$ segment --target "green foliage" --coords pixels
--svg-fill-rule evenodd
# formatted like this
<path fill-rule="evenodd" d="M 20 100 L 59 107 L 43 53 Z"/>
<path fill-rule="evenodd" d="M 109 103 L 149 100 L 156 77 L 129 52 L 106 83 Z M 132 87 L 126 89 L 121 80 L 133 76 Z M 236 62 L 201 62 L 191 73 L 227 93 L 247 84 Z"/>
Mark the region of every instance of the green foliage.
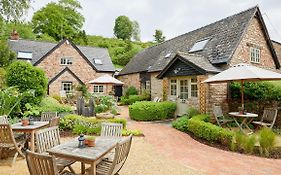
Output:
<path fill-rule="evenodd" d="M 197 137 L 204 139 L 210 142 L 215 142 L 220 143 L 224 145 L 229 145 L 231 142 L 234 135 L 235 134 L 231 131 L 227 129 L 219 127 L 210 123 L 203 121 L 209 119 L 209 116 L 204 114 L 202 114 L 189 119 L 187 127 L 188 131 L 192 133 Z"/>
<path fill-rule="evenodd" d="M 115 99 L 113 97 L 109 96 L 96 96 L 95 99 L 95 111 L 96 113 L 100 113 L 105 112 L 109 110 L 113 110 L 116 105 Z"/>
<path fill-rule="evenodd" d="M 178 119 L 172 122 L 172 127 L 183 132 L 187 132 L 188 130 L 188 124 L 189 118 L 190 117 L 185 116 L 178 118 Z"/>
<path fill-rule="evenodd" d="M 115 25 L 113 31 L 114 29 L 114 35 L 119 39 L 128 40 L 132 37 L 133 29 L 133 24 L 127 16 L 120 16 L 115 19 Z"/>
<path fill-rule="evenodd" d="M 134 130 L 130 130 L 124 129 L 122 131 L 122 135 L 124 136 L 128 136 L 132 134 L 134 136 L 142 136 L 143 134 L 141 130 L 136 130 L 138 129 Z"/>
<path fill-rule="evenodd" d="M 126 96 L 122 96 L 120 100 L 121 105 L 131 105 L 136 102 L 139 101 L 146 101 L 150 100 L 150 96 L 144 95 L 131 95 L 127 97 Z"/>
<path fill-rule="evenodd" d="M 5 39 L 5 41 L 1 41 L 0 39 L 0 67 L 5 67 L 11 64 L 11 63 L 14 59 L 15 61 L 16 55 L 13 51 L 10 50 L 8 45 Z"/>
<path fill-rule="evenodd" d="M 143 101 L 141 102 L 137 102 L 132 105 L 129 106 L 129 114 L 131 119 L 141 121 L 146 121 L 157 120 L 166 119 L 172 117 L 173 117 L 174 113 L 176 109 L 176 104 L 172 102 L 155 102 L 147 101 Z"/>
<path fill-rule="evenodd" d="M 81 30 L 85 19 L 80 12 L 78 11 L 82 9 L 80 3 L 76 0 L 61 0 L 57 3 L 53 2 L 49 3 L 38 11 L 34 13 L 32 20 L 33 28 L 35 33 L 39 35 L 42 34 L 47 34 L 53 38 L 58 41 L 64 38 L 74 39 L 80 35 L 84 31 Z"/>
<path fill-rule="evenodd" d="M 190 106 L 187 110 L 187 115 L 190 119 L 191 118 L 200 114 L 200 112 L 197 108 L 191 107 Z"/>
<path fill-rule="evenodd" d="M 7 69 L 6 79 L 8 87 L 9 86 L 14 86 L 18 87 L 19 91 L 23 92 L 31 90 L 35 92 L 34 93 L 30 95 L 25 97 L 22 101 L 22 106 L 23 108 L 25 103 L 35 104 L 39 104 L 46 93 L 47 91 L 47 83 L 48 81 L 43 70 L 39 68 L 35 67 L 29 63 L 24 61 L 14 61 Z"/>
<path fill-rule="evenodd" d="M 137 90 L 134 86 L 130 86 L 126 91 L 125 93 L 125 97 L 126 95 L 127 97 L 131 95 L 138 95 L 138 91 Z"/>
<path fill-rule="evenodd" d="M 71 130 L 76 134 L 82 134 L 80 133 L 87 134 L 99 134 L 101 130 L 101 123 L 105 122 L 114 123 L 119 123 L 123 124 L 123 128 L 126 129 L 126 120 L 124 119 L 115 118 L 113 119 L 102 119 L 90 118 L 81 116 L 74 114 L 69 114 L 62 118 L 60 122 L 60 129 L 65 130 Z"/>
<path fill-rule="evenodd" d="M 164 42 L 166 37 L 164 35 L 163 37 L 163 32 L 161 30 L 157 29 L 156 28 L 155 33 L 153 36 L 155 39 L 154 38 L 155 42 L 159 43 Z"/>
<path fill-rule="evenodd" d="M 5 86 L 5 77 L 6 73 L 5 69 L 0 67 L 0 90 L 4 88 Z"/>
<path fill-rule="evenodd" d="M 71 112 L 73 111 L 71 106 L 69 105 L 61 104 L 55 99 L 51 97 L 45 97 L 47 98 L 43 98 L 43 99 L 39 105 L 39 111 L 42 112 L 49 112 L 49 111 L 61 113 L 66 112 Z"/>
<path fill-rule="evenodd" d="M 38 116 L 39 116 L 40 112 L 37 107 L 34 107 L 32 106 L 28 103 L 25 104 L 26 111 L 24 113 L 23 117 Z"/>
<path fill-rule="evenodd" d="M 141 33 L 139 23 L 137 21 L 133 21 L 132 24 L 133 28 L 132 37 L 135 41 L 140 41 L 140 31 Z"/>
<path fill-rule="evenodd" d="M 265 127 L 260 131 L 259 136 L 260 150 L 261 154 L 266 154 L 264 155 L 269 156 L 269 154 L 272 148 L 274 147 L 275 143 L 276 136 L 272 130 L 266 127 Z"/>
<path fill-rule="evenodd" d="M 29 9 L 31 0 L 1 0 L 0 5 L 0 17 L 6 17 L 4 18 L 8 21 L 19 21 L 20 17 Z"/>
<path fill-rule="evenodd" d="M 5 115 L 9 116 L 12 111 L 15 110 L 19 111 L 18 109 L 21 100 L 23 96 L 23 94 L 19 93 L 17 89 L 14 87 L 8 87 L 8 88 L 0 90 L 0 117 L 1 115 Z"/>

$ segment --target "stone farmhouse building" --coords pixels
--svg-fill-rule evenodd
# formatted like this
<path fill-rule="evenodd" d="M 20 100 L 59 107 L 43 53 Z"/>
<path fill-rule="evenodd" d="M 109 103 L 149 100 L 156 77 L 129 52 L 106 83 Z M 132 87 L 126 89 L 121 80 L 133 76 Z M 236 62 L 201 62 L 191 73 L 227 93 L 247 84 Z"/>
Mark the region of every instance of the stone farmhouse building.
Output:
<path fill-rule="evenodd" d="M 179 36 L 146 49 L 136 55 L 125 67 L 119 74 L 119 78 L 127 86 L 135 86 L 141 93 L 145 90 L 151 92 L 151 98 L 160 97 L 164 100 L 176 101 L 178 108 L 177 114 L 182 115 L 190 105 L 196 107 L 203 112 L 212 112 L 212 104 L 222 105 L 227 107 L 228 83 L 206 85 L 201 82 L 211 76 L 239 63 L 246 63 L 263 68 L 275 71 L 279 71 L 280 65 L 274 46 L 278 50 L 277 54 L 281 55 L 281 45 L 276 42 L 272 42 L 270 38 L 262 16 L 259 7 L 256 6 L 246 10 L 195 30 Z"/>
<path fill-rule="evenodd" d="M 107 49 L 94 47 L 80 46 L 75 45 L 72 41 L 65 39 L 58 43 L 35 41 L 19 39 L 18 34 L 14 32 L 9 41 L 9 46 L 17 55 L 18 59 L 27 61 L 44 70 L 49 81 L 48 84 L 48 95 L 57 95 L 64 96 L 68 93 L 73 92 L 78 85 L 86 85 L 90 92 L 109 94 L 113 90 L 112 87 L 97 84 L 93 85 L 88 82 L 105 74 L 113 76 L 115 70 Z"/>

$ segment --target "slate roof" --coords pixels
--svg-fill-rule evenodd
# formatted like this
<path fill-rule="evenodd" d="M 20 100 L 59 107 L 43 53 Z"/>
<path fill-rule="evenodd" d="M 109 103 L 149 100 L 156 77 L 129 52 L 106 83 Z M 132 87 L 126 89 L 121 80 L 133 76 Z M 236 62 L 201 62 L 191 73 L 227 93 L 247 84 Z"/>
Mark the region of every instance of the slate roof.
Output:
<path fill-rule="evenodd" d="M 217 65 L 221 64 L 226 63 L 230 60 L 233 54 L 240 42 L 251 20 L 259 10 L 258 6 L 254 7 L 234 15 L 228 17 L 193 31 L 187 33 L 166 41 L 155 46 L 153 46 L 142 51 L 135 56 L 131 60 L 119 74 L 119 75 L 123 75 L 132 73 L 143 72 L 147 71 L 150 72 L 154 72 L 163 70 L 169 62 L 173 59 L 177 52 L 184 52 L 188 53 L 192 46 L 198 41 L 206 39 L 210 39 L 206 45 L 203 50 L 195 52 L 196 54 L 202 56 L 213 65 Z M 169 58 L 165 58 L 165 55 L 170 52 L 173 52 Z M 279 67 L 279 62 L 277 64 Z"/>
<path fill-rule="evenodd" d="M 9 40 L 9 45 L 11 49 L 12 50 L 17 53 L 17 52 L 21 51 L 32 52 L 32 61 L 31 59 L 32 64 L 36 64 L 39 61 L 47 54 L 58 45 L 60 45 L 58 43 L 46 42 L 39 41 L 25 40 L 21 39 L 19 40 Z M 114 72 L 115 70 L 107 49 L 103 48 L 94 47 L 82 46 L 77 46 L 77 47 L 82 53 L 88 59 L 91 64 L 91 66 L 95 68 L 97 71 L 106 72 Z M 96 58 L 101 59 L 103 64 L 102 65 L 98 65 L 94 64 L 94 58 Z"/>

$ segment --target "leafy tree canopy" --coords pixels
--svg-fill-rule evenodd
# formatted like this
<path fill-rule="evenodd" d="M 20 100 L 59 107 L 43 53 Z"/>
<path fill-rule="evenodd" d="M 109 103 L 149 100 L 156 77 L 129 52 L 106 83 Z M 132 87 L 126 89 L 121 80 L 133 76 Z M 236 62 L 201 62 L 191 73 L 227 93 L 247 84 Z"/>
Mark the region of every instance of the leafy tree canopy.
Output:
<path fill-rule="evenodd" d="M 1 16 L 7 21 L 19 21 L 20 17 L 25 13 L 28 8 L 29 10 L 31 0 L 0 0 L 0 16 Z"/>
<path fill-rule="evenodd" d="M 114 29 L 114 35 L 119 39 L 128 40 L 132 37 L 133 29 L 133 24 L 127 16 L 120 16 L 118 17 L 117 17 L 115 21 L 115 25 L 113 31 Z"/>
<path fill-rule="evenodd" d="M 35 13 L 32 19 L 33 28 L 35 33 L 39 35 L 46 34 L 52 37 L 57 41 L 58 41 L 64 38 L 74 39 L 84 31 L 81 30 L 85 19 L 78 10 L 81 10 L 82 8 L 80 4 L 77 0 L 61 0 L 57 3 L 52 2 L 48 4 L 44 7 Z"/>
<path fill-rule="evenodd" d="M 160 43 L 166 40 L 164 39 L 167 37 L 163 36 L 163 32 L 161 30 L 157 29 L 155 30 L 155 34 L 153 35 L 155 39 L 154 40 L 158 43 Z"/>
<path fill-rule="evenodd" d="M 10 50 L 8 45 L 6 41 L 7 40 L 1 41 L 0 39 L 0 67 L 5 67 L 9 65 L 16 57 L 16 54 Z"/>
<path fill-rule="evenodd" d="M 139 24 L 137 21 L 134 21 L 132 22 L 133 28 L 132 38 L 136 41 L 140 41 L 140 32 L 141 32 Z"/>

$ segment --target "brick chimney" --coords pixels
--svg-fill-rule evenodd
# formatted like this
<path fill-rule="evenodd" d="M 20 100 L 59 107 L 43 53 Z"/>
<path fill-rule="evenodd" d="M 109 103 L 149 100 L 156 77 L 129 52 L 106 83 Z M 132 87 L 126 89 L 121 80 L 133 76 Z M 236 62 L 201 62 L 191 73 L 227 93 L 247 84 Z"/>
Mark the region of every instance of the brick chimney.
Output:
<path fill-rule="evenodd" d="M 11 40 L 19 40 L 19 36 L 18 32 L 14 29 L 13 30 L 10 37 Z"/>

